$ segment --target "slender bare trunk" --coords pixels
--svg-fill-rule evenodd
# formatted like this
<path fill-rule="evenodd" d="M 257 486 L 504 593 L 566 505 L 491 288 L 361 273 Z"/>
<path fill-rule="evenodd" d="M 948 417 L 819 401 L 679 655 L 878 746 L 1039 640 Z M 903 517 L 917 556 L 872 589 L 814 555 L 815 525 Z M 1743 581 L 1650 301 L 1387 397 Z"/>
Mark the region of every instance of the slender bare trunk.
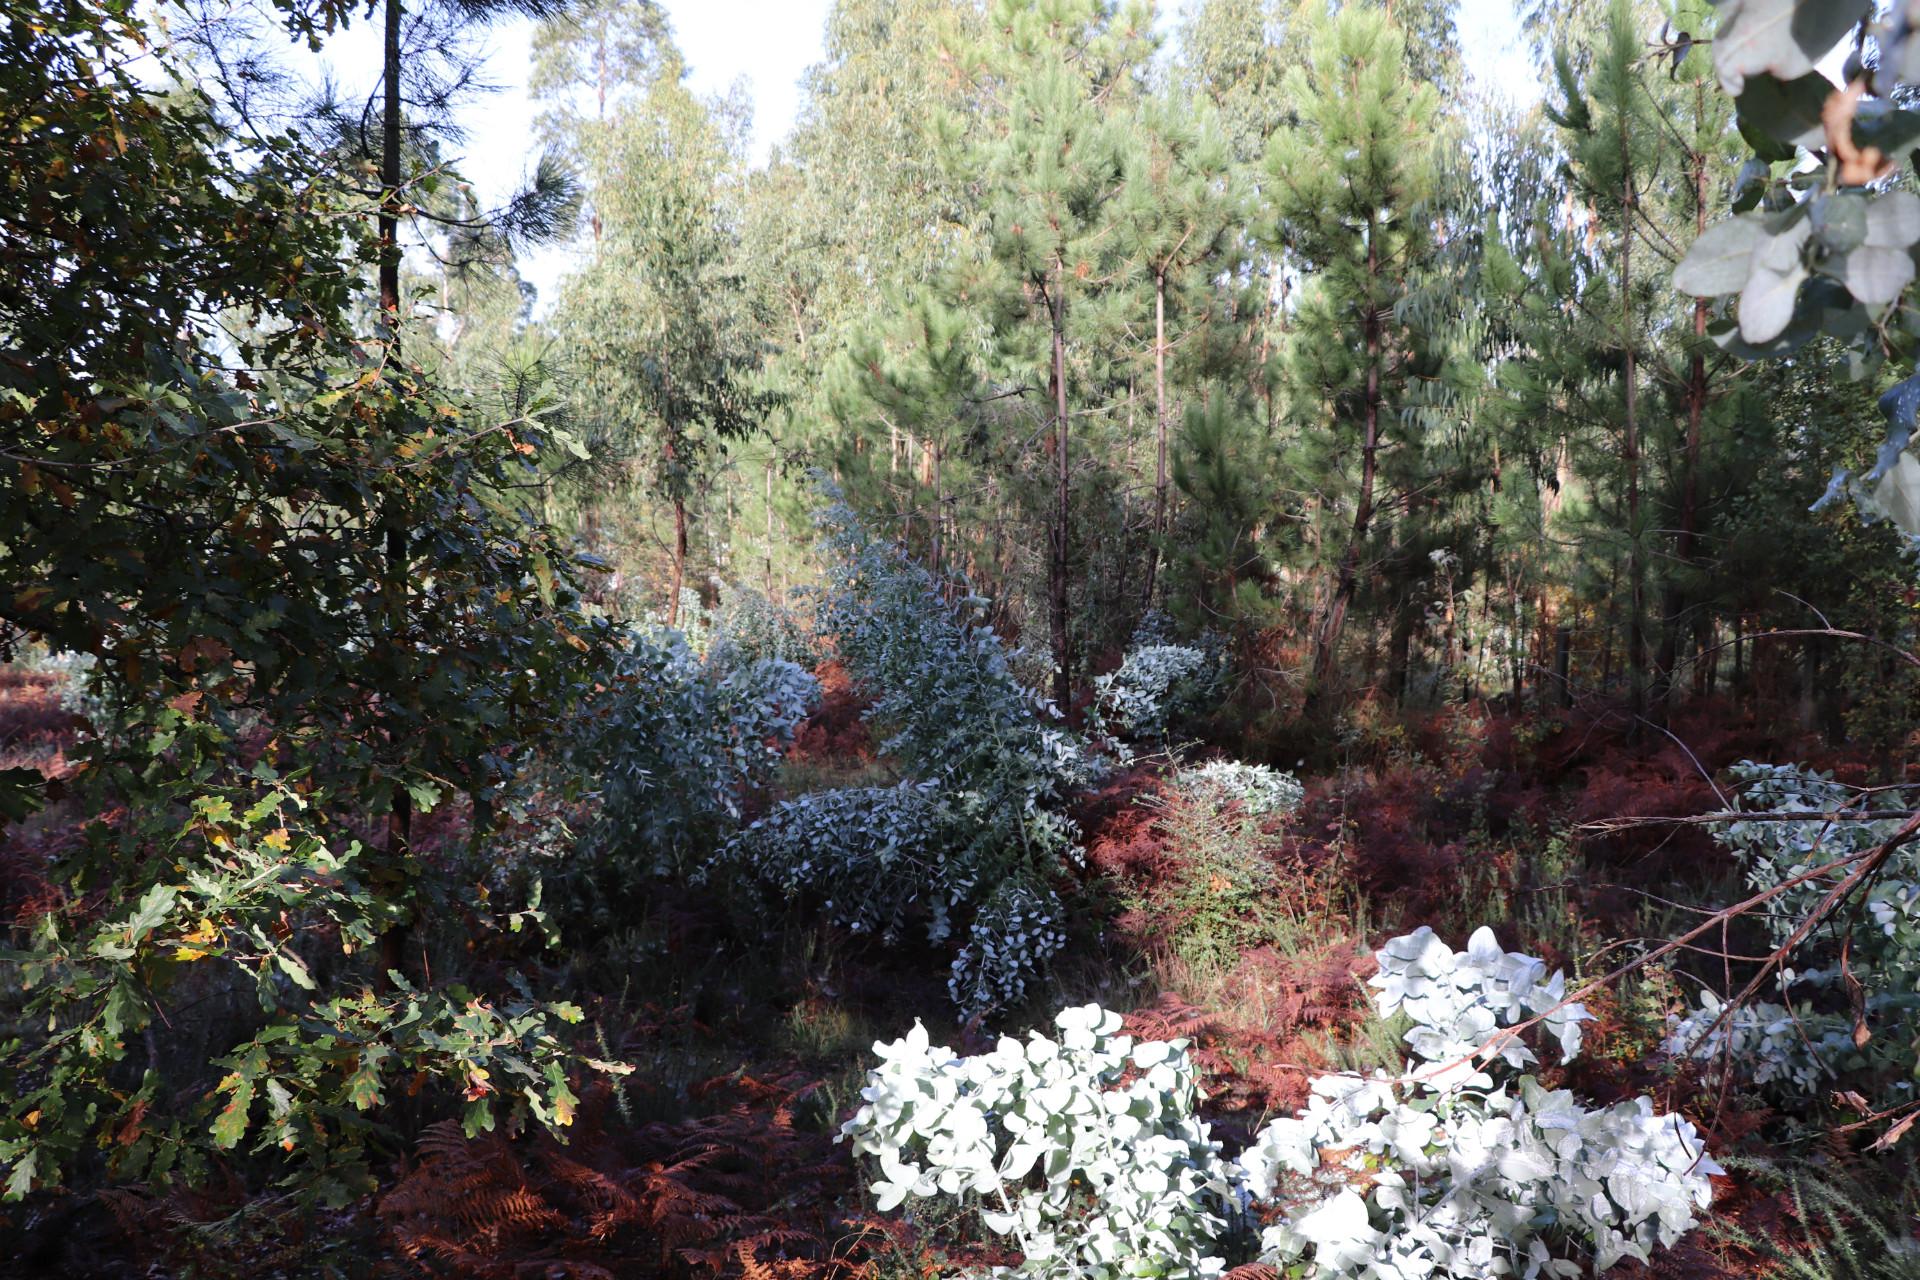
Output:
<path fill-rule="evenodd" d="M 388 347 L 387 361 L 397 361 L 401 343 L 400 248 L 397 234 L 402 210 L 401 121 L 401 62 L 402 0 L 385 0 L 383 31 L 383 107 L 381 173 L 382 194 L 376 224 L 379 256 L 378 279 L 379 304 Z M 389 506 L 385 514 L 384 551 L 388 575 L 387 642 L 398 650 L 406 644 L 408 617 L 408 536 L 403 514 Z M 386 832 L 388 857 L 399 865 L 410 849 L 413 810 L 411 794 L 401 782 L 393 784 Z M 382 973 L 404 970 L 411 924 L 403 920 L 382 936 Z"/>
<path fill-rule="evenodd" d="M 1684 574 L 1692 564 L 1696 553 L 1698 510 L 1697 487 L 1703 415 L 1708 390 L 1704 354 L 1707 314 L 1707 300 L 1696 298 L 1693 311 L 1694 346 L 1690 358 L 1686 396 L 1687 430 L 1684 452 L 1681 503 L 1676 547 L 1677 571 Z M 1661 650 L 1657 664 L 1663 687 L 1655 713 L 1664 723 L 1666 707 L 1674 693 L 1678 638 L 1687 604 L 1676 577 L 1671 574 L 1663 594 Z M 1692 159 L 1696 201 L 1696 237 L 1704 233 L 1706 221 L 1706 156 L 1695 152 Z M 1697 87 L 1697 99 L 1704 98 L 1704 85 Z M 1697 101 L 1696 111 L 1704 111 L 1704 101 Z"/>
<path fill-rule="evenodd" d="M 1168 467 L 1168 414 L 1167 409 L 1165 315 L 1166 270 L 1163 264 L 1155 272 L 1155 341 L 1154 345 L 1156 405 L 1155 436 L 1156 442 L 1155 509 L 1147 556 L 1142 608 L 1152 607 L 1159 550 L 1167 532 L 1169 488 Z"/>
<path fill-rule="evenodd" d="M 1631 254 L 1635 201 L 1626 133 L 1621 133 L 1623 235 L 1621 253 L 1622 344 L 1624 349 L 1624 439 L 1623 458 L 1626 468 L 1626 492 L 1629 544 L 1629 610 L 1627 640 L 1632 720 L 1628 738 L 1637 742 L 1641 736 L 1641 721 L 1646 711 L 1647 658 L 1644 631 L 1645 567 L 1642 552 L 1639 482 L 1640 446 L 1637 411 L 1637 355 L 1633 328 Z"/>
<path fill-rule="evenodd" d="M 1368 286 L 1363 326 L 1367 363 L 1363 410 L 1363 435 L 1361 481 L 1348 543 L 1343 552 L 1334 591 L 1316 636 L 1307 706 L 1311 712 L 1324 705 L 1340 634 L 1357 589 L 1360 559 L 1373 516 L 1382 387 L 1381 372 L 1382 335 L 1379 310 L 1373 295 L 1380 274 L 1375 221 L 1370 215 L 1366 227 Z"/>
<path fill-rule="evenodd" d="M 670 482 L 674 487 L 672 493 L 675 533 L 674 548 L 671 562 L 669 596 L 667 607 L 667 627 L 678 627 L 681 590 L 683 586 L 688 542 L 685 498 L 675 472 L 677 449 L 670 429 L 663 437 L 663 450 Z"/>
<path fill-rule="evenodd" d="M 1054 661 L 1054 701 L 1063 715 L 1071 715 L 1072 657 L 1068 627 L 1068 600 L 1070 496 L 1069 422 L 1064 351 L 1064 323 L 1063 272 L 1056 262 L 1049 299 L 1052 336 L 1052 385 L 1055 426 L 1055 511 L 1049 541 L 1049 613 L 1052 654 Z"/>
<path fill-rule="evenodd" d="M 944 522 L 945 518 L 944 485 L 941 450 L 938 440 L 930 444 L 928 457 L 932 474 L 934 493 L 934 509 L 930 519 L 930 533 L 931 537 L 930 556 L 931 566 L 936 576 L 940 575 L 942 567 Z"/>
<path fill-rule="evenodd" d="M 765 518 L 764 573 L 765 588 L 768 598 L 773 599 L 773 555 L 774 533 L 773 482 L 774 465 L 770 456 L 765 469 Z"/>

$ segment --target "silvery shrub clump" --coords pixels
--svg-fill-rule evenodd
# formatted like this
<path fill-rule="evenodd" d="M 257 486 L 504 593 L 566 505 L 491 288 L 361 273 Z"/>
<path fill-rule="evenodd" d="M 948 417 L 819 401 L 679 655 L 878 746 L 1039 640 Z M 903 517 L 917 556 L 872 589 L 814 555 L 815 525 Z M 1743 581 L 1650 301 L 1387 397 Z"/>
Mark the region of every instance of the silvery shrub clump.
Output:
<path fill-rule="evenodd" d="M 773 602 L 762 592 L 744 585 L 722 585 L 719 608 L 714 612 L 707 660 L 718 669 L 731 670 L 764 659 L 781 660 L 812 668 L 819 656 L 808 628 L 789 610 Z"/>
<path fill-rule="evenodd" d="M 977 1197 L 984 1225 L 1016 1242 L 1024 1255 L 1021 1274 L 1111 1280 L 1134 1276 L 1210 1277 L 1225 1270 L 1216 1245 L 1238 1208 L 1233 1172 L 1194 1111 L 1199 1097 L 1193 1064 L 1180 1042 L 1136 1041 L 1120 1034 L 1121 1016 L 1089 1004 L 1059 1013 L 1054 1038 L 1033 1031 L 1025 1042 L 1004 1036 L 990 1053 L 965 1058 L 933 1044 L 920 1024 L 899 1041 L 874 1046 L 882 1064 L 869 1074 L 862 1107 L 842 1130 L 857 1154 L 874 1157 L 873 1191 L 883 1212 L 915 1197 Z"/>
<path fill-rule="evenodd" d="M 1879 1033 L 1859 1047 L 1853 1041 L 1854 1020 L 1843 997 L 1838 940 L 1847 939 L 1847 972 L 1862 985 L 1862 1005 L 1869 1028 L 1900 1024 L 1920 1008 L 1920 848 L 1910 843 L 1895 850 L 1866 890 L 1858 911 L 1848 907 L 1805 942 L 1780 975 L 1784 1002 L 1756 1002 L 1727 1013 L 1718 995 L 1704 992 L 1699 1009 L 1672 1019 L 1665 1048 L 1671 1053 L 1704 1061 L 1730 1059 L 1756 1082 L 1795 1102 L 1816 1099 L 1838 1082 L 1873 1093 L 1889 1104 L 1911 1098 L 1916 1065 L 1912 1037 Z M 1861 797 L 1826 774 L 1801 768 L 1743 761 L 1732 770 L 1741 809 L 1770 815 L 1807 813 L 1806 820 L 1735 821 L 1715 835 L 1739 859 L 1751 889 L 1772 890 L 1827 864 L 1875 849 L 1897 831 L 1899 819 L 1860 820 L 1827 816 L 1860 810 Z M 1760 913 L 1773 947 L 1784 946 L 1849 868 L 1841 868 L 1793 885 L 1768 902 Z M 1895 794 L 1878 796 L 1876 808 L 1912 810 L 1914 801 Z"/>
<path fill-rule="evenodd" d="M 1207 710 L 1219 696 L 1225 666 L 1218 654 L 1204 648 L 1168 643 L 1154 643 L 1129 647 L 1119 668 L 1094 680 L 1094 712 L 1099 724 L 1112 734 L 1138 742 L 1163 743 L 1179 719 Z"/>
<path fill-rule="evenodd" d="M 1062 908 L 1050 885 L 1079 855 L 1075 829 L 1061 811 L 1066 800 L 1093 780 L 1099 762 L 1081 741 L 1063 728 L 1051 706 L 1014 674 L 1013 653 L 987 620 L 986 602 L 938 579 L 895 544 L 872 536 L 844 504 L 834 503 L 817 516 L 828 566 L 825 586 L 814 598 L 815 626 L 859 687 L 875 699 L 867 715 L 879 738 L 879 752 L 904 776 L 897 786 L 812 793 L 784 802 L 726 844 L 719 861 L 743 867 L 787 894 L 818 894 L 838 921 L 890 942 L 921 926 L 932 942 L 959 941 L 948 988 L 965 1016 L 977 1019 L 1019 1002 L 1062 944 Z"/>
<path fill-rule="evenodd" d="M 1262 765 L 1221 759 L 1179 769 L 1171 779 L 1171 788 L 1181 795 L 1220 804 L 1236 804 L 1250 816 L 1288 815 L 1297 811 L 1305 798 L 1304 788 L 1293 775 Z"/>
<path fill-rule="evenodd" d="M 1563 977 L 1532 957 L 1502 951 L 1486 928 L 1457 953 L 1425 928 L 1386 944 L 1373 985 L 1382 1015 L 1406 1014 L 1411 1057 L 1399 1075 L 1330 1075 L 1314 1080 L 1307 1110 L 1267 1126 L 1238 1160 L 1226 1160 L 1195 1111 L 1201 1097 L 1185 1042 L 1135 1041 L 1119 1034 L 1121 1018 L 1092 1005 L 1059 1014 L 1057 1040 L 1036 1033 L 970 1058 L 931 1045 L 923 1028 L 875 1050 L 881 1058 L 843 1135 L 875 1163 L 873 1189 L 883 1210 L 917 1197 L 974 1198 L 986 1227 L 1011 1238 L 1025 1256 L 1016 1273 L 1029 1277 L 1216 1276 L 1249 1254 L 1293 1277 L 1361 1280 L 1578 1276 L 1674 1243 L 1710 1201 L 1713 1164 L 1687 1120 L 1655 1111 L 1648 1097 L 1596 1110 L 1522 1072 L 1534 1055 L 1509 1029 L 1534 1019 L 1566 1058 L 1578 1052 L 1584 1008 L 1565 1001 Z"/>
<path fill-rule="evenodd" d="M 648 872 L 665 875 L 712 848 L 739 819 L 741 795 L 766 780 L 819 694 L 816 677 L 790 661 L 763 658 L 723 670 L 699 657 L 676 630 L 634 631 L 616 667 L 605 711 L 583 751 L 601 771 L 601 839 L 611 850 L 643 853 Z"/>
<path fill-rule="evenodd" d="M 1644 1260 L 1685 1233 L 1712 1199 L 1709 1175 L 1719 1171 L 1689 1121 L 1655 1111 L 1649 1097 L 1592 1110 L 1566 1091 L 1550 1091 L 1521 1070 L 1536 1060 L 1518 1036 L 1501 1032 L 1534 1019 L 1567 1061 L 1578 1053 L 1586 1009 L 1565 999 L 1564 978 L 1533 957 L 1503 951 L 1484 927 L 1457 953 L 1424 927 L 1383 947 L 1372 983 L 1381 1014 L 1405 1013 L 1414 1023 L 1404 1037 L 1413 1055 L 1398 1077 L 1324 1077 L 1314 1082 L 1308 1110 L 1265 1128 L 1240 1162 L 1249 1195 L 1290 1207 L 1261 1233 L 1261 1257 L 1280 1266 L 1310 1262 L 1304 1274 L 1317 1277 L 1576 1277 L 1628 1258 Z"/>

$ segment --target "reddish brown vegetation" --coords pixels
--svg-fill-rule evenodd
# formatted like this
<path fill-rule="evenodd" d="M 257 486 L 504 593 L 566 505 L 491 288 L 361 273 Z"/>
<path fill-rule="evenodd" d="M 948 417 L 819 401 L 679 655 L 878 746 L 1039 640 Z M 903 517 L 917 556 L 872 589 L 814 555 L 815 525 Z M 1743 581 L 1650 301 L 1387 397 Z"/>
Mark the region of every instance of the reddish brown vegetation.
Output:
<path fill-rule="evenodd" d="M 822 763 L 863 763 L 873 759 L 873 741 L 864 716 L 873 701 L 857 690 L 844 666 L 836 659 L 830 659 L 816 668 L 815 674 L 820 683 L 820 699 L 812 712 L 797 730 L 789 755 L 791 759 Z"/>
<path fill-rule="evenodd" d="M 852 1167 L 844 1152 L 823 1135 L 796 1129 L 794 1112 L 808 1090 L 793 1079 L 766 1081 L 739 1074 L 708 1081 L 692 1090 L 696 1102 L 717 1108 L 710 1113 L 675 1122 L 623 1127 L 604 1090 L 584 1106 L 569 1146 L 541 1136 L 514 1142 L 494 1134 L 466 1140 L 452 1122 L 434 1126 L 419 1143 L 419 1163 L 382 1197 L 378 1212 L 402 1255 L 484 1280 L 564 1276 L 608 1280 L 621 1276 L 746 1277 L 750 1280 L 817 1280 L 863 1272 L 868 1228 L 841 1220 L 834 1210 L 852 1188 Z"/>

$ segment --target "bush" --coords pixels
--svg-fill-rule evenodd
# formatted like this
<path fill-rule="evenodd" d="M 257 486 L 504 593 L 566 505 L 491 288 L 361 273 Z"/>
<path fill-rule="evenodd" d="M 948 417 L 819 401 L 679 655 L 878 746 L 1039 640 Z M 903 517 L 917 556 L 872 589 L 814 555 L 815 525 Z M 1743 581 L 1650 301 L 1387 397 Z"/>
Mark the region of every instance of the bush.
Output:
<path fill-rule="evenodd" d="M 820 655 L 808 631 L 793 614 L 753 588 L 736 585 L 723 588 L 721 604 L 712 619 L 708 661 L 723 672 L 765 660 L 779 660 L 812 669 Z"/>
<path fill-rule="evenodd" d="M 13 1101 L 0 1125 L 0 1163 L 10 1168 L 5 1194 L 17 1199 L 35 1186 L 56 1185 L 96 1148 L 114 1178 L 198 1182 L 216 1151 L 244 1150 L 305 1160 L 301 1192 L 336 1206 L 368 1190 L 377 1124 L 365 1116 L 395 1089 L 437 1080 L 462 1091 L 468 1133 L 535 1120 L 554 1130 L 570 1125 L 576 1101 L 568 1073 L 579 1064 L 561 1040 L 560 1024 L 581 1021 L 576 1006 L 538 1001 L 516 984 L 512 997 L 497 1002 L 456 984 L 428 992 L 394 973 L 383 991 L 345 979 L 342 958 L 372 951 L 399 909 L 378 893 L 358 841 L 329 839 L 316 823 L 323 798 L 262 766 L 228 786 L 203 785 L 164 858 L 178 876 L 103 914 L 61 909 L 35 921 L 31 952 L 15 956 L 8 985 L 23 994 L 25 1018 L 58 1024 L 61 1033 L 33 1045 L 12 1045 L 0 1062 L 0 1086 Z M 179 1036 L 186 1012 L 203 1001 L 213 1008 L 253 1005 L 255 1013 L 207 1021 L 206 1042 L 220 1077 L 185 1081 L 167 1075 L 169 1054 L 156 1029 Z M 536 903 L 499 923 L 514 931 L 542 922 Z M 177 721 L 171 726 L 184 743 L 191 727 Z"/>
<path fill-rule="evenodd" d="M 1838 1080 L 1891 1103 L 1911 1100 L 1917 1053 L 1911 1037 L 1880 1033 L 1858 1044 L 1839 955 L 1846 946 L 1846 972 L 1858 985 L 1859 1008 L 1868 1025 L 1903 1025 L 1920 1005 L 1920 847 L 1910 843 L 1895 850 L 1862 895 L 1858 909 L 1847 908 L 1798 947 L 1779 977 L 1784 1003 L 1765 1001 L 1730 1010 L 1709 990 L 1696 1011 L 1672 1018 L 1666 1047 L 1672 1054 L 1713 1062 L 1727 1055 L 1757 1083 L 1767 1085 L 1776 1096 L 1798 1101 L 1818 1099 Z M 1731 772 L 1740 787 L 1739 808 L 1764 814 L 1813 814 L 1805 821 L 1737 821 L 1715 835 L 1741 861 L 1749 886 L 1758 891 L 1779 887 L 1820 866 L 1871 850 L 1895 834 L 1899 819 L 1857 820 L 1827 816 L 1860 810 L 1861 798 L 1826 774 L 1800 768 L 1743 762 Z M 1792 885 L 1757 912 L 1773 948 L 1784 946 L 1845 875 L 1845 868 Z M 1893 792 L 1874 798 L 1882 809 L 1915 807 Z"/>
<path fill-rule="evenodd" d="M 1591 1253 L 1593 1271 L 1674 1243 L 1712 1198 L 1708 1174 L 1720 1172 L 1685 1119 L 1656 1112 L 1646 1096 L 1596 1111 L 1518 1071 L 1535 1059 L 1519 1038 L 1498 1032 L 1538 1017 L 1566 1061 L 1578 1052 L 1585 1009 L 1564 1001 L 1564 978 L 1533 957 L 1501 951 L 1491 931 L 1482 927 L 1458 954 L 1425 928 L 1390 942 L 1378 954 L 1381 972 L 1371 980 L 1382 1015 L 1404 1012 L 1413 1022 L 1404 1039 L 1414 1056 L 1399 1076 L 1318 1078 L 1307 1111 L 1264 1129 L 1241 1162 L 1250 1194 L 1285 1208 L 1261 1236 L 1261 1259 L 1280 1266 L 1311 1258 L 1315 1276 L 1407 1275 L 1469 1278 L 1497 1274 L 1572 1277 L 1590 1273 L 1577 1256 Z"/>
<path fill-rule="evenodd" d="M 1177 723 L 1209 709 L 1219 697 L 1224 666 L 1216 655 L 1204 649 L 1175 644 L 1150 644 L 1131 647 L 1117 670 L 1095 679 L 1094 715 L 1103 729 L 1133 741 L 1163 743 Z"/>
<path fill-rule="evenodd" d="M 982 1224 L 1022 1248 L 1022 1276 L 1215 1276 L 1242 1250 L 1291 1276 L 1338 1277 L 1577 1276 L 1635 1258 L 1678 1240 L 1712 1198 L 1708 1175 L 1717 1171 L 1690 1124 L 1641 1098 L 1597 1111 L 1519 1071 L 1535 1059 L 1516 1034 L 1499 1034 L 1536 1019 L 1568 1059 L 1578 1051 L 1585 1009 L 1564 999 L 1564 978 L 1533 957 L 1503 952 L 1483 927 L 1458 954 L 1425 928 L 1387 943 L 1373 984 L 1382 1015 L 1407 1014 L 1412 1058 L 1398 1075 L 1331 1075 L 1314 1080 L 1307 1110 L 1265 1127 L 1238 1161 L 1226 1161 L 1195 1112 L 1199 1096 L 1184 1041 L 1138 1043 L 1117 1034 L 1122 1019 L 1093 1005 L 1060 1014 L 1058 1041 L 1036 1034 L 969 1059 L 929 1044 L 924 1028 L 885 1046 L 843 1135 L 877 1164 L 872 1186 L 884 1211 L 918 1196 L 976 1205 Z"/>
<path fill-rule="evenodd" d="M 870 1184 L 884 1212 L 911 1198 L 939 1197 L 978 1205 L 979 1220 L 991 1231 L 1013 1238 L 1024 1255 L 1018 1275 L 1109 1280 L 1135 1276 L 1163 1276 L 1173 1280 L 1219 1275 L 1225 1268 L 1214 1248 L 1236 1208 L 1232 1172 L 1195 1112 L 1199 1094 L 1184 1042 L 1135 1041 L 1119 1034 L 1121 1016 L 1090 1005 L 1063 1011 L 1055 1020 L 1057 1040 L 1033 1031 L 1026 1042 L 1003 1037 L 991 1053 L 967 1058 L 933 1045 L 919 1023 L 905 1038 L 874 1047 L 881 1058 L 862 1093 L 865 1103 L 842 1130 L 857 1154 L 874 1156 L 878 1175 Z"/>
<path fill-rule="evenodd" d="M 1290 815 L 1298 810 L 1305 797 L 1304 789 L 1293 775 L 1263 765 L 1217 760 L 1179 769 L 1170 780 L 1171 789 L 1182 796 L 1220 806 L 1234 805 L 1250 816 Z"/>
<path fill-rule="evenodd" d="M 1049 884 L 1078 853 L 1073 827 L 1058 808 L 1093 777 L 1094 760 L 1078 740 L 1048 719 L 1051 708 L 1014 676 L 1010 650 L 982 617 L 982 600 L 963 595 L 951 602 L 931 574 L 895 545 L 873 539 L 848 509 L 836 504 L 819 515 L 829 566 L 826 585 L 816 600 L 816 624 L 858 686 L 875 700 L 866 715 L 884 735 L 880 747 L 907 778 L 897 787 L 814 793 L 783 803 L 728 844 L 722 856 L 791 894 L 807 891 L 825 897 L 835 918 L 892 942 L 918 921 L 937 944 L 965 927 L 966 944 L 955 960 L 950 988 L 966 1017 L 980 1017 L 1018 1001 L 1058 947 L 1059 905 Z"/>
<path fill-rule="evenodd" d="M 951 915 L 971 898 L 976 879 L 946 855 L 948 816 L 942 812 L 938 789 L 931 783 L 903 782 L 891 787 L 849 788 L 813 792 L 776 804 L 768 814 L 734 836 L 723 849 L 720 862 L 748 866 L 767 882 L 790 896 L 817 890 L 831 895 L 822 906 L 834 924 L 896 944 L 919 920 L 930 943 L 944 943 L 952 934 Z"/>
<path fill-rule="evenodd" d="M 640 876 L 688 871 L 721 845 L 741 816 L 741 792 L 765 782 L 818 693 L 818 681 L 792 662 L 761 658 L 727 668 L 699 659 L 677 632 L 634 633 L 617 663 L 612 692 L 597 714 L 595 735 L 584 750 L 583 762 L 602 778 L 602 816 L 597 841 L 618 882 L 600 886 L 617 894 Z"/>

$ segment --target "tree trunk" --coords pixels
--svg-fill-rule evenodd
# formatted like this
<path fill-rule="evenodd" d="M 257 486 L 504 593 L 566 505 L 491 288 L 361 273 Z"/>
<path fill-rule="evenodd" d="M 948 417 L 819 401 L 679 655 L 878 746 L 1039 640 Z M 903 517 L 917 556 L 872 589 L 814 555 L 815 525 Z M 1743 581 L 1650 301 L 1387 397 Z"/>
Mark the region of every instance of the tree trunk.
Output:
<path fill-rule="evenodd" d="M 1405 705 L 1411 654 L 1411 644 L 1414 631 L 1415 611 L 1410 601 L 1396 610 L 1389 639 L 1387 678 L 1387 692 L 1391 705 L 1397 709 Z"/>
<path fill-rule="evenodd" d="M 1571 707 L 1573 701 L 1570 677 L 1571 628 L 1563 624 L 1554 629 L 1554 669 L 1558 692 L 1559 706 Z"/>
<path fill-rule="evenodd" d="M 931 547 L 930 558 L 932 569 L 938 579 L 942 571 L 945 508 L 944 501 L 944 478 L 940 444 L 935 440 L 929 446 L 929 461 L 932 473 L 934 493 L 934 508 L 930 520 Z"/>
<path fill-rule="evenodd" d="M 1639 480 L 1640 446 L 1637 415 L 1637 363 L 1632 320 L 1631 250 L 1635 201 L 1628 152 L 1628 140 L 1624 129 L 1621 134 L 1623 229 L 1621 252 L 1622 341 L 1624 350 L 1625 410 L 1623 455 L 1626 468 L 1626 492 L 1629 545 L 1629 616 L 1627 622 L 1627 654 L 1630 677 L 1630 707 L 1632 718 L 1628 733 L 1629 741 L 1638 742 L 1642 735 L 1642 720 L 1646 711 L 1646 655 L 1644 631 L 1645 568 L 1642 555 Z"/>
<path fill-rule="evenodd" d="M 379 305 L 386 333 L 388 362 L 397 361 L 401 342 L 400 251 L 397 234 L 402 209 L 401 122 L 401 60 L 402 0 L 385 0 L 383 39 L 382 195 L 377 217 Z M 388 593 L 387 644 L 398 648 L 405 645 L 408 620 L 408 533 L 401 513 L 390 508 L 385 514 L 384 554 L 390 581 Z M 413 812 L 411 794 L 401 782 L 393 784 L 387 826 L 387 855 L 397 866 L 409 853 Z M 381 981 L 389 971 L 406 971 L 407 945 L 411 932 L 410 920 L 402 920 L 382 936 Z"/>
<path fill-rule="evenodd" d="M 1323 708 L 1338 641 L 1348 612 L 1356 594 L 1360 557 L 1373 515 L 1373 496 L 1376 474 L 1381 396 L 1381 329 L 1379 311 L 1372 296 L 1379 270 L 1374 219 L 1369 215 L 1366 228 L 1367 248 L 1368 294 L 1363 325 L 1367 363 L 1363 415 L 1362 471 L 1359 493 L 1349 539 L 1341 560 L 1335 589 L 1315 638 L 1314 657 L 1306 704 L 1309 715 Z"/>
<path fill-rule="evenodd" d="M 1052 386 L 1055 427 L 1055 510 L 1049 540 L 1049 615 L 1054 674 L 1054 700 L 1061 714 L 1071 716 L 1072 658 L 1068 628 L 1068 596 L 1070 489 L 1069 424 L 1064 349 L 1064 325 L 1063 272 L 1056 262 L 1049 299 L 1052 336 Z"/>
<path fill-rule="evenodd" d="M 1155 374 L 1156 408 L 1155 432 L 1156 442 L 1155 508 L 1147 556 L 1143 608 L 1151 608 L 1160 546 L 1166 535 L 1169 491 L 1168 478 L 1168 428 L 1166 382 L 1165 302 L 1166 268 L 1162 266 L 1155 272 Z"/>
<path fill-rule="evenodd" d="M 770 455 L 765 470 L 765 522 L 764 571 L 765 591 L 770 601 L 774 598 L 773 579 L 774 510 L 773 505 L 773 479 L 774 465 Z"/>
<path fill-rule="evenodd" d="M 1676 570 L 1684 574 L 1691 566 L 1695 557 L 1698 513 L 1697 483 L 1703 414 L 1708 391 L 1703 350 L 1707 325 L 1708 305 L 1705 299 L 1695 299 L 1693 311 L 1694 346 L 1690 358 L 1686 396 L 1687 430 L 1684 453 L 1681 503 L 1676 544 Z M 1663 594 L 1661 650 L 1657 664 L 1663 688 L 1655 712 L 1662 724 L 1675 690 L 1675 672 L 1679 635 L 1687 605 L 1676 575 L 1670 575 Z M 1706 156 L 1695 152 L 1692 157 L 1696 204 L 1696 239 L 1706 231 Z M 1704 85 L 1696 86 L 1696 112 L 1704 112 Z"/>
<path fill-rule="evenodd" d="M 675 472 L 677 450 L 671 431 L 663 437 L 663 453 L 667 464 L 668 480 L 673 486 L 672 497 L 675 531 L 674 547 L 670 570 L 669 598 L 667 605 L 667 627 L 678 627 L 680 601 L 688 545 L 685 499 Z"/>

